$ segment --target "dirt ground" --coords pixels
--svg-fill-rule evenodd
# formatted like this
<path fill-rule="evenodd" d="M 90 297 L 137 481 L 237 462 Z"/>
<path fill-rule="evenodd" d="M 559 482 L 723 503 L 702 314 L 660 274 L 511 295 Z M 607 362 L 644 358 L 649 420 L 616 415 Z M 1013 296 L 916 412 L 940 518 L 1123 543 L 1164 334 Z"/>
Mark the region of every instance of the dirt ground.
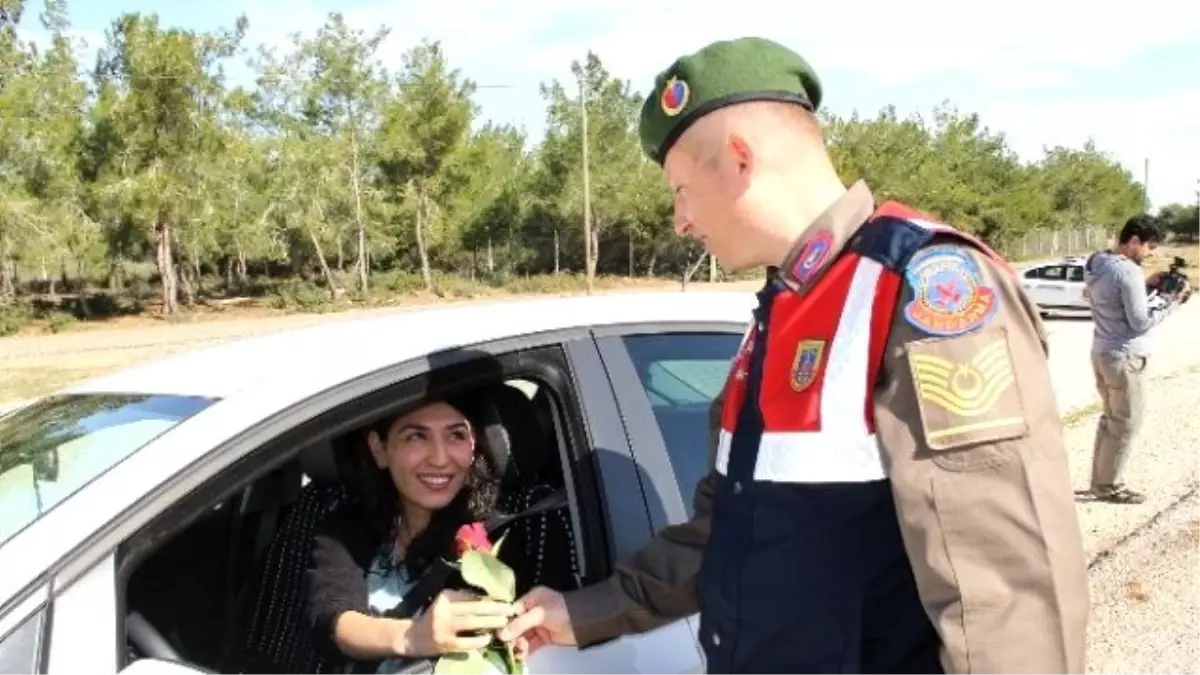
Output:
<path fill-rule="evenodd" d="M 82 324 L 60 334 L 21 335 L 0 339 L 0 406 L 44 394 L 77 381 L 106 373 L 134 363 L 183 351 L 211 343 L 326 322 L 351 319 L 360 316 L 401 312 L 428 306 L 432 303 L 448 304 L 433 297 L 407 297 L 397 306 L 336 312 L 283 314 L 258 310 L 232 309 L 228 312 L 192 314 L 170 322 L 154 316 L 127 317 L 98 324 Z M 1200 246 L 1191 245 L 1184 248 L 1164 246 L 1147 266 L 1147 273 L 1167 268 L 1173 256 L 1182 255 L 1189 260 L 1189 273 L 1193 284 L 1197 283 Z M 762 282 L 753 280 L 735 283 L 692 282 L 688 285 L 689 293 L 716 290 L 753 290 Z M 632 282 L 599 293 L 680 290 L 679 282 Z M 529 296 L 508 295 L 455 302 L 503 302 Z M 561 293 L 566 297 L 580 293 Z"/>
<path fill-rule="evenodd" d="M 90 325 L 58 334 L 19 335 L 0 339 L 0 406 L 48 393 L 58 388 L 132 364 L 218 342 L 322 323 L 348 320 L 363 316 L 398 313 L 428 307 L 432 301 L 419 299 L 396 306 L 322 313 L 268 314 L 257 312 L 232 312 L 227 315 L 202 314 L 171 322 L 152 317 L 129 317 L 101 324 Z M 760 285 L 761 280 L 735 283 L 690 282 L 687 292 L 702 292 L 714 290 L 754 290 Z M 679 290 L 679 282 L 643 283 L 596 293 L 620 293 Z M 509 295 L 499 297 L 453 302 L 506 302 L 530 296 Z M 581 294 L 562 292 L 562 297 Z"/>

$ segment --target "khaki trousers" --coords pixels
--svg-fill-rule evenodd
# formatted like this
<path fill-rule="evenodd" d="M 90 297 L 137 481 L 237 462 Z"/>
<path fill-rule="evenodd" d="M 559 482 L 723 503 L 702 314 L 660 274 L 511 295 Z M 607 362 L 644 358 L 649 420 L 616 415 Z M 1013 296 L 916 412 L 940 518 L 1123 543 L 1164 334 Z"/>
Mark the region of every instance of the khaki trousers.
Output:
<path fill-rule="evenodd" d="M 1119 486 L 1134 438 L 1139 430 L 1144 416 L 1144 386 L 1148 359 L 1144 357 L 1113 358 L 1093 356 L 1092 360 L 1097 389 L 1101 397 L 1103 409 L 1097 428 L 1094 443 L 1091 486 L 1094 490 Z"/>

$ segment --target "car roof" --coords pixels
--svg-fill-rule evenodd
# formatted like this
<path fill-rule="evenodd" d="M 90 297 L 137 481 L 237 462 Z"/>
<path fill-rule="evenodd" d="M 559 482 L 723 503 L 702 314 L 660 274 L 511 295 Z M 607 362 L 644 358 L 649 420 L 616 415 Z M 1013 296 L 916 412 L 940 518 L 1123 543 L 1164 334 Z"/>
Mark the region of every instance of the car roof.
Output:
<path fill-rule="evenodd" d="M 756 298 L 753 292 L 699 291 L 695 292 L 627 292 L 578 297 L 541 298 L 449 305 L 362 317 L 333 318 L 329 323 L 232 340 L 133 366 L 70 386 L 63 393 L 132 393 L 188 395 L 227 399 L 262 382 L 284 380 L 298 400 L 331 386 L 401 362 L 438 352 L 507 338 L 550 331 L 635 323 L 748 322 Z"/>

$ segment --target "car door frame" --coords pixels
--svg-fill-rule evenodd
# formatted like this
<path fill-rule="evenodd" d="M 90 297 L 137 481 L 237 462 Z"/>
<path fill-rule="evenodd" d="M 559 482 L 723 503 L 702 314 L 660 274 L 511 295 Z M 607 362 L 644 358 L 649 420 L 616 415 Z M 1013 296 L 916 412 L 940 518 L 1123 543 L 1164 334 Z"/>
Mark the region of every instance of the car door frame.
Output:
<path fill-rule="evenodd" d="M 481 355 L 500 356 L 544 348 L 561 347 L 568 381 L 583 428 L 579 443 L 595 456 L 593 483 L 604 508 L 609 564 L 640 549 L 653 534 L 643 500 L 628 501 L 631 488 L 642 490 L 634 458 L 618 414 L 614 394 L 592 336 L 586 327 L 494 341 L 403 362 L 342 384 L 258 422 L 210 450 L 196 463 L 204 466 L 204 471 L 182 471 L 148 490 L 136 508 L 114 518 L 50 570 L 55 585 L 63 589 L 63 605 L 104 611 L 115 619 L 122 611 L 114 563 L 118 545 L 178 504 L 188 493 L 226 474 L 252 453 L 332 412 L 392 387 L 411 386 L 410 381 Z M 555 658 L 551 647 L 540 660 L 552 660 L 554 672 L 575 672 L 561 665 L 575 665 L 582 672 L 595 672 L 607 654 L 641 657 L 652 669 L 656 655 L 671 655 L 688 670 L 702 671 L 701 655 L 690 632 L 679 636 L 677 627 L 666 626 L 651 634 L 626 638 L 609 647 L 606 642 L 583 650 L 587 658 Z M 81 625 L 70 621 L 51 626 L 49 644 L 75 642 L 67 627 Z M 118 633 L 109 670 L 116 670 L 125 638 Z M 574 518 L 582 509 L 572 481 L 567 484 Z M 678 653 L 682 637 L 696 650 L 694 669 L 687 655 Z M 264 473 L 288 461 L 285 455 L 260 466 Z M 169 433 L 142 450 L 170 443 L 176 437 Z M 59 668 L 51 658 L 42 667 L 56 670 L 74 669 L 74 662 Z M 110 580 L 106 593 L 92 581 L 97 578 Z M 664 637 L 675 644 L 666 646 Z"/>
<path fill-rule="evenodd" d="M 1090 310 L 1090 303 L 1085 295 L 1085 289 L 1086 269 L 1085 265 L 1075 262 L 1068 262 L 1064 265 L 1064 301 L 1071 309 L 1085 311 Z M 1078 270 L 1079 280 L 1071 280 L 1072 270 Z"/>
<path fill-rule="evenodd" d="M 603 359 L 635 461 L 640 468 L 639 477 L 644 480 L 642 492 L 655 533 L 668 525 L 686 522 L 688 518 L 685 501 L 691 501 L 694 495 L 679 485 L 665 441 L 642 382 L 637 374 L 624 338 L 639 335 L 688 334 L 727 334 L 744 339 L 750 324 L 749 317 L 746 322 L 688 322 L 684 323 L 648 322 L 608 327 L 593 330 L 598 351 Z M 699 622 L 697 614 L 684 618 L 697 649 L 703 652 L 699 639 Z M 736 347 L 730 354 L 730 364 L 736 352 Z"/>

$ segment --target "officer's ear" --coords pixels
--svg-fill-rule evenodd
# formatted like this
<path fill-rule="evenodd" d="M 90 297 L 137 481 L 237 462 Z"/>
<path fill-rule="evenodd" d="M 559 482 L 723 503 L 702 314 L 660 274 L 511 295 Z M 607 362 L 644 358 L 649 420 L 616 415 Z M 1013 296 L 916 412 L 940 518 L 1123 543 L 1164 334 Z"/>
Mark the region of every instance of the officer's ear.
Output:
<path fill-rule="evenodd" d="M 743 135 L 736 133 L 731 133 L 728 139 L 726 149 L 730 156 L 731 164 L 740 178 L 746 181 L 755 169 L 756 159 L 754 151 Z"/>

